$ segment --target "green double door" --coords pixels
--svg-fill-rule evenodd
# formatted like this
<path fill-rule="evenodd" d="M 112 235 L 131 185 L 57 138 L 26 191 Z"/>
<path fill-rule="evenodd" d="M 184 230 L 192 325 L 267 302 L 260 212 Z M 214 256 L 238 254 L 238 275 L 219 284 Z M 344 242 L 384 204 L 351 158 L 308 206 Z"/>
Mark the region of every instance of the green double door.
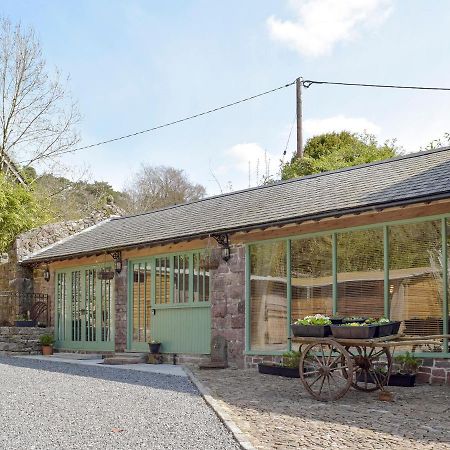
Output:
<path fill-rule="evenodd" d="M 211 324 L 211 315 L 209 294 L 210 276 L 202 253 L 197 251 L 180 254 L 174 254 L 149 258 L 130 262 L 128 276 L 129 281 L 128 328 L 128 351 L 148 351 L 148 342 L 153 339 L 162 343 L 161 351 L 165 353 L 202 354 L 210 354 Z"/>
<path fill-rule="evenodd" d="M 70 269 L 56 272 L 55 278 L 55 346 L 61 349 L 80 350 L 114 351 L 114 279 L 108 280 L 98 278 L 98 268 L 97 266 Z"/>

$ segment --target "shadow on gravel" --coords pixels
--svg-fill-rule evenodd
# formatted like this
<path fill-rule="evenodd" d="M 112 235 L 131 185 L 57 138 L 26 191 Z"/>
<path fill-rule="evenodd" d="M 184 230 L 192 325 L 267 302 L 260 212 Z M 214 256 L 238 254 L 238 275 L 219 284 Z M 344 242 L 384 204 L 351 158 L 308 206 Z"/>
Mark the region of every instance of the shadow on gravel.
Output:
<path fill-rule="evenodd" d="M 16 357 L 0 356 L 0 364 L 31 369 L 83 377 L 100 379 L 103 380 L 147 387 L 155 389 L 168 390 L 198 396 L 200 395 L 198 391 L 188 378 L 162 374 L 143 372 L 132 370 L 116 369 L 109 367 L 102 367 L 79 365 L 68 363 L 51 361 L 51 362 Z"/>

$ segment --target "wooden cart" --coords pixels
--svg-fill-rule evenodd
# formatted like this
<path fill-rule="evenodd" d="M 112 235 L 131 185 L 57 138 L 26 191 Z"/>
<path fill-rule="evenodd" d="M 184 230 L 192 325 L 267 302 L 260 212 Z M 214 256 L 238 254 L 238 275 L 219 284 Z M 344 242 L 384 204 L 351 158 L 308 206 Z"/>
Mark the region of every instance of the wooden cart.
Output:
<path fill-rule="evenodd" d="M 300 378 L 303 384 L 311 396 L 321 401 L 334 401 L 344 396 L 351 387 L 364 392 L 372 392 L 378 390 L 383 390 L 388 383 L 392 368 L 392 359 L 391 348 L 400 347 L 411 347 L 424 344 L 438 344 L 437 339 L 449 338 L 450 335 L 438 335 L 419 337 L 397 335 L 385 336 L 387 337 L 368 339 L 339 339 L 331 337 L 322 338 L 312 337 L 293 337 L 290 342 L 300 344 L 299 349 L 301 354 L 299 366 Z"/>

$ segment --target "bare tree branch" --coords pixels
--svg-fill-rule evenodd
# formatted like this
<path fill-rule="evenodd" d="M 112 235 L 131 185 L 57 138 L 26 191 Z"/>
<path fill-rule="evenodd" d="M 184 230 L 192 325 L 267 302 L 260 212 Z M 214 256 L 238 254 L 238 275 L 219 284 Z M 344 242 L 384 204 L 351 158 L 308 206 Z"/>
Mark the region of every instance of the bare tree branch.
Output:
<path fill-rule="evenodd" d="M 27 161 L 27 166 L 49 156 L 56 157 L 60 152 L 71 148 L 79 142 L 79 136 L 75 128 L 80 119 L 77 105 L 72 101 L 57 71 L 52 75 L 47 71 L 40 44 L 32 29 L 25 29 L 19 24 L 14 26 L 8 19 L 0 19 L 0 88 L 2 104 L 0 110 L 0 155 L 6 154 L 22 161 Z"/>

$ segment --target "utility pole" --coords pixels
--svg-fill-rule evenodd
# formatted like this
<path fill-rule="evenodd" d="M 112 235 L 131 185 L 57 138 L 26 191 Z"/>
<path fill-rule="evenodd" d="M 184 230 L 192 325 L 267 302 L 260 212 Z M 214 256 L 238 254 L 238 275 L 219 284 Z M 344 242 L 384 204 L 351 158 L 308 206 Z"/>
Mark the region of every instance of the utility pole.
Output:
<path fill-rule="evenodd" d="M 296 78 L 296 107 L 297 129 L 297 147 L 296 154 L 297 158 L 303 158 L 303 143 L 302 120 L 302 87 L 303 81 L 302 77 Z"/>

